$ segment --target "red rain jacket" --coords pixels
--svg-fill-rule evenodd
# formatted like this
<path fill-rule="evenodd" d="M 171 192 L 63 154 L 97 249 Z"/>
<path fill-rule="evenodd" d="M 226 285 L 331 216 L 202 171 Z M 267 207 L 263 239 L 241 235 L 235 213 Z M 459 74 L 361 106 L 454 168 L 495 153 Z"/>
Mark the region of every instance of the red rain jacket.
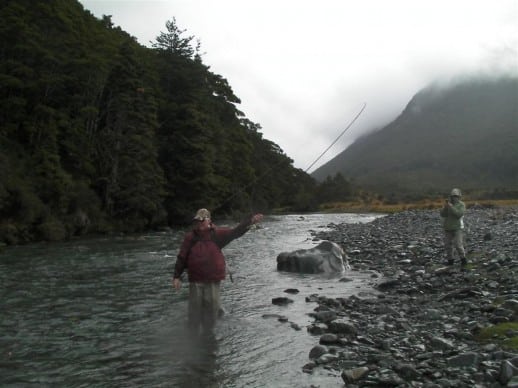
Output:
<path fill-rule="evenodd" d="M 251 224 L 251 216 L 234 228 L 219 228 L 214 225 L 211 226 L 211 229 L 201 233 L 196 230 L 188 232 L 185 236 L 179 252 L 175 266 L 174 278 L 179 278 L 185 269 L 187 269 L 189 282 L 212 282 L 224 280 L 226 274 L 225 265 L 225 258 L 221 250 L 225 246 L 233 240 L 241 236 L 247 232 Z"/>

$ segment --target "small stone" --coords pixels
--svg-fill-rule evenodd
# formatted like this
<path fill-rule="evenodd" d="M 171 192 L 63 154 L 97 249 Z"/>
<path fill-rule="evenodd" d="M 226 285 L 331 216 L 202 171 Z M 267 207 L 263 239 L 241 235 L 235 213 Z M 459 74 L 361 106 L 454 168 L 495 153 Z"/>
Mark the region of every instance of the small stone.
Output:
<path fill-rule="evenodd" d="M 430 344 L 433 349 L 436 349 L 446 351 L 454 349 L 454 346 L 452 342 L 443 338 L 439 337 L 434 337 L 430 340 Z"/>
<path fill-rule="evenodd" d="M 314 359 L 318 358 L 322 355 L 328 352 L 328 347 L 323 345 L 316 345 L 310 350 L 309 357 L 310 359 Z"/>
<path fill-rule="evenodd" d="M 367 367 L 358 367 L 360 368 L 356 368 L 342 371 L 341 378 L 342 376 L 343 381 L 347 384 L 355 383 L 356 382 L 367 375 L 369 372 L 369 368 Z"/>
<path fill-rule="evenodd" d="M 320 338 L 320 344 L 336 344 L 338 340 L 338 336 L 334 334 L 330 333 L 325 333 L 327 334 L 323 334 Z"/>
<path fill-rule="evenodd" d="M 312 324 L 307 327 L 307 331 L 312 334 L 314 335 L 318 335 L 322 334 L 326 332 L 328 328 L 326 324 L 320 323 L 315 323 L 317 324 Z"/>
<path fill-rule="evenodd" d="M 329 353 L 328 353 L 321 355 L 315 362 L 318 364 L 326 364 L 337 360 L 338 359 L 338 355 Z"/>
<path fill-rule="evenodd" d="M 277 305 L 286 305 L 294 302 L 290 299 L 285 297 L 275 297 L 277 298 L 272 298 L 272 304 Z"/>
<path fill-rule="evenodd" d="M 316 363 L 314 362 L 309 362 L 303 366 L 302 371 L 305 373 L 312 373 L 314 368 L 316 367 Z"/>
<path fill-rule="evenodd" d="M 340 321 L 336 320 L 335 321 L 329 322 L 328 327 L 330 331 L 331 332 L 337 334 L 353 334 L 353 335 L 357 333 L 357 329 L 356 328 L 352 323 L 341 320 Z"/>
<path fill-rule="evenodd" d="M 518 376 L 518 368 L 517 368 L 510 362 L 506 360 L 502 361 L 500 369 L 499 380 L 501 384 L 506 385 L 514 376 Z"/>
<path fill-rule="evenodd" d="M 466 367 L 477 366 L 481 358 L 479 354 L 474 352 L 465 353 L 455 356 L 451 357 L 447 359 L 449 366 L 454 367 L 459 367 L 464 368 Z"/>
<path fill-rule="evenodd" d="M 337 316 L 336 312 L 332 311 L 320 311 L 316 313 L 315 314 L 315 318 L 317 321 L 324 322 L 330 322 L 337 318 Z"/>

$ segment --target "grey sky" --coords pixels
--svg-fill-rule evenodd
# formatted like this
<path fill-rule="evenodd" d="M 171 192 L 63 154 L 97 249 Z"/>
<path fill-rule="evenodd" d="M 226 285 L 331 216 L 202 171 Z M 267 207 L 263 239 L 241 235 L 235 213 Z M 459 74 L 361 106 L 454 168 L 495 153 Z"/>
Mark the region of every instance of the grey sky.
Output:
<path fill-rule="evenodd" d="M 204 62 L 214 72 L 226 78 L 242 102 L 239 107 L 251 121 L 261 124 L 264 137 L 277 143 L 294 162 L 295 166 L 305 170 L 334 140 L 366 103 L 365 111 L 345 135 L 311 170 L 321 165 L 343 150 L 362 133 L 385 125 L 400 113 L 414 94 L 433 81 L 447 82 L 459 76 L 483 73 L 491 75 L 506 73 L 518 74 L 518 0 L 390 0 L 314 0 L 80 0 L 84 7 L 97 16 L 112 15 L 112 21 L 147 46 L 165 29 L 165 22 L 175 17 L 178 26 L 201 41 Z"/>

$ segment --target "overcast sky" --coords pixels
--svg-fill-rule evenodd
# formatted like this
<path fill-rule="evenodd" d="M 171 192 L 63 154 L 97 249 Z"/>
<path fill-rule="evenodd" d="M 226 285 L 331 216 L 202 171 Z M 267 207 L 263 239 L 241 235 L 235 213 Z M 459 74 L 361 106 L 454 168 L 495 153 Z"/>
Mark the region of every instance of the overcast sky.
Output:
<path fill-rule="evenodd" d="M 136 38 L 140 44 L 149 46 L 161 32 L 166 32 L 165 22 L 175 17 L 178 27 L 201 41 L 204 62 L 213 72 L 225 77 L 242 103 L 237 107 L 252 121 L 261 125 L 264 137 L 278 144 L 293 161 L 296 167 L 306 170 L 335 140 L 366 103 L 366 108 L 356 122 L 309 172 L 328 161 L 342 151 L 362 133 L 385 125 L 399 115 L 415 93 L 435 80 L 448 81 L 460 75 L 518 73 L 518 0 L 317 0 L 80 0 L 84 7 L 98 17 L 112 14 L 112 22 Z"/>

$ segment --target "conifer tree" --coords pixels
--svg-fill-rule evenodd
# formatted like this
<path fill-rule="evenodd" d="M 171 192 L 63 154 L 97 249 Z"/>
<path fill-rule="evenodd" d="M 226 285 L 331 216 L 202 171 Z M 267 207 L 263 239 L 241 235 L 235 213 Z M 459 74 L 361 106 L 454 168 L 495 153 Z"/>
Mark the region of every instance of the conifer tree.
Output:
<path fill-rule="evenodd" d="M 120 223 L 134 230 L 139 230 L 151 226 L 164 216 L 162 205 L 163 189 L 163 173 L 157 162 L 157 153 L 154 141 L 157 126 L 156 103 L 152 88 L 148 88 L 136 52 L 129 43 L 121 47 L 118 65 L 114 67 L 107 84 L 102 115 L 102 121 L 97 143 L 97 157 L 100 175 L 96 185 L 102 196 L 103 204 L 109 215 L 124 222 Z"/>

